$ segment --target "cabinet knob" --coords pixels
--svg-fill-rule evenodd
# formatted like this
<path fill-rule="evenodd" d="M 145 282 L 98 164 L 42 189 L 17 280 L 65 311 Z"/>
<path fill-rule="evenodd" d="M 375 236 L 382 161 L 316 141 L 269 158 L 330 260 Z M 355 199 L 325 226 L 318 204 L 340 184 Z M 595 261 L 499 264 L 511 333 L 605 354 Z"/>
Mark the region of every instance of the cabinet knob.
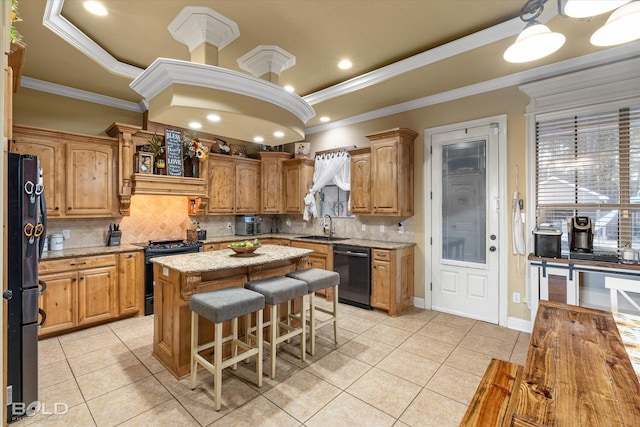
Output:
<path fill-rule="evenodd" d="M 68 210 L 72 210 L 72 207 L 70 206 L 66 209 Z"/>
<path fill-rule="evenodd" d="M 57 205 L 54 209 L 55 211 L 59 211 L 60 209 Z"/>
<path fill-rule="evenodd" d="M 74 277 L 73 279 L 72 277 L 72 282 L 74 282 L 78 280 Z"/>
<path fill-rule="evenodd" d="M 80 280 L 84 280 L 84 276 L 82 276 L 81 275 Z"/>

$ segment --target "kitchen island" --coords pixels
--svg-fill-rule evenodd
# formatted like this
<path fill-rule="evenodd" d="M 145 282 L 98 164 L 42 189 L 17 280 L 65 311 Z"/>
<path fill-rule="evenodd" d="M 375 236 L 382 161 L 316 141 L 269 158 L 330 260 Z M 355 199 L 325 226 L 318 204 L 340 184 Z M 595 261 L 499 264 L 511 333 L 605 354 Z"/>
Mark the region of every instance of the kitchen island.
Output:
<path fill-rule="evenodd" d="M 282 275 L 305 268 L 309 255 L 313 250 L 273 245 L 262 245 L 252 254 L 236 254 L 230 249 L 153 258 L 155 283 L 154 290 L 154 328 L 153 355 L 178 379 L 190 374 L 190 319 L 189 300 L 192 294 L 234 286 L 243 287 L 247 281 Z M 201 321 L 199 342 L 211 341 L 213 336 L 213 325 L 207 321 Z"/>

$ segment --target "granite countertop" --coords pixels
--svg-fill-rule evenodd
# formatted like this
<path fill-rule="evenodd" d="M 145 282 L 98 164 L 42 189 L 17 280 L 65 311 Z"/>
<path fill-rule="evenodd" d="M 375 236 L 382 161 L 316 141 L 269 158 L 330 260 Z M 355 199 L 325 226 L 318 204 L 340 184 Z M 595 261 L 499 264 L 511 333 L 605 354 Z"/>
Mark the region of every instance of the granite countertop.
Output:
<path fill-rule="evenodd" d="M 105 246 L 83 247 L 64 249 L 60 251 L 48 251 L 43 253 L 41 260 L 49 260 L 85 256 L 103 255 L 123 252 L 140 251 L 144 249 L 140 246 L 127 244 L 123 244 L 118 246 Z"/>
<path fill-rule="evenodd" d="M 255 239 L 284 238 L 292 240 L 299 241 L 332 245 L 346 245 L 384 249 L 400 249 L 415 246 L 414 242 L 400 242 L 386 241 L 370 240 L 354 238 L 348 238 L 344 240 L 332 241 L 328 241 L 299 238 L 300 234 L 277 233 L 279 234 L 266 234 L 251 236 L 240 236 L 236 235 L 218 236 L 214 236 L 201 241 L 204 243 L 215 243 L 236 241 L 251 240 Z"/>
<path fill-rule="evenodd" d="M 158 264 L 183 273 L 200 273 L 221 270 L 254 266 L 298 258 L 311 254 L 313 251 L 309 249 L 296 248 L 284 246 L 272 245 L 261 245 L 253 254 L 249 255 L 243 254 L 237 255 L 230 249 L 222 249 L 220 250 L 169 256 L 152 258 L 151 262 Z"/>

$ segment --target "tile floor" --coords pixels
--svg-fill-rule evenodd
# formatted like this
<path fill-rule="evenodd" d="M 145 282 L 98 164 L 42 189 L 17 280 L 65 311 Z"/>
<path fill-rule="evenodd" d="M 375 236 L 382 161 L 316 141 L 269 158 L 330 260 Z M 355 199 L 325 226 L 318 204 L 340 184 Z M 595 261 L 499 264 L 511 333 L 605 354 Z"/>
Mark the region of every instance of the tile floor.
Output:
<path fill-rule="evenodd" d="M 188 378 L 178 381 L 152 356 L 153 316 L 132 318 L 41 341 L 39 345 L 40 370 L 39 375 L 40 398 L 47 414 L 40 413 L 11 424 L 16 427 L 41 425 L 88 426 L 389 426 L 457 426 L 492 356 L 524 365 L 529 338 L 528 334 L 469 319 L 427 310 L 415 309 L 393 319 L 382 313 L 339 304 L 339 346 L 333 345 L 331 325 L 321 328 L 315 355 L 303 363 L 298 360 L 296 348 L 288 344 L 278 351 L 277 377 L 274 381 L 265 376 L 261 389 L 255 386 L 254 362 L 240 365 L 237 371 L 226 370 L 223 381 L 222 408 L 218 413 L 213 408 L 212 376 L 206 371 L 199 372 L 199 383 L 195 390 L 189 390 Z"/>

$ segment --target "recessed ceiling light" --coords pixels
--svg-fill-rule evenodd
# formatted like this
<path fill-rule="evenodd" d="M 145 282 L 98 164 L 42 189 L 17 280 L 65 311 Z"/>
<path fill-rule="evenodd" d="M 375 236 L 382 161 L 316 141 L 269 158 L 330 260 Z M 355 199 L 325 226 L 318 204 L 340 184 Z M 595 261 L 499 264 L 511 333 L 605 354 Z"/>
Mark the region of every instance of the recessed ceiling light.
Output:
<path fill-rule="evenodd" d="M 214 122 L 218 122 L 222 119 L 221 118 L 219 115 L 215 114 L 210 114 L 206 116 L 207 120 Z"/>
<path fill-rule="evenodd" d="M 86 10 L 91 13 L 95 15 L 102 16 L 106 16 L 108 13 L 107 9 L 103 6 L 103 4 L 97 1 L 85 1 L 83 5 Z"/>
<path fill-rule="evenodd" d="M 274 136 L 278 138 L 282 138 L 284 136 L 284 132 L 280 131 L 275 131 L 273 134 Z"/>
<path fill-rule="evenodd" d="M 253 138 L 254 142 L 259 143 L 260 143 L 264 142 L 264 138 L 260 136 L 257 136 Z"/>
<path fill-rule="evenodd" d="M 193 121 L 188 124 L 189 128 L 194 129 L 198 129 L 202 128 L 202 124 L 198 122 Z"/>
<path fill-rule="evenodd" d="M 295 91 L 294 87 L 293 87 L 289 85 L 285 85 L 284 87 L 285 91 L 292 93 Z"/>
<path fill-rule="evenodd" d="M 349 69 L 352 67 L 352 62 L 346 59 L 342 59 L 338 64 L 338 66 L 339 68 L 344 70 Z"/>
<path fill-rule="evenodd" d="M 330 117 L 326 116 L 322 116 L 321 118 L 320 116 L 320 121 L 323 122 L 327 122 L 331 120 Z"/>

